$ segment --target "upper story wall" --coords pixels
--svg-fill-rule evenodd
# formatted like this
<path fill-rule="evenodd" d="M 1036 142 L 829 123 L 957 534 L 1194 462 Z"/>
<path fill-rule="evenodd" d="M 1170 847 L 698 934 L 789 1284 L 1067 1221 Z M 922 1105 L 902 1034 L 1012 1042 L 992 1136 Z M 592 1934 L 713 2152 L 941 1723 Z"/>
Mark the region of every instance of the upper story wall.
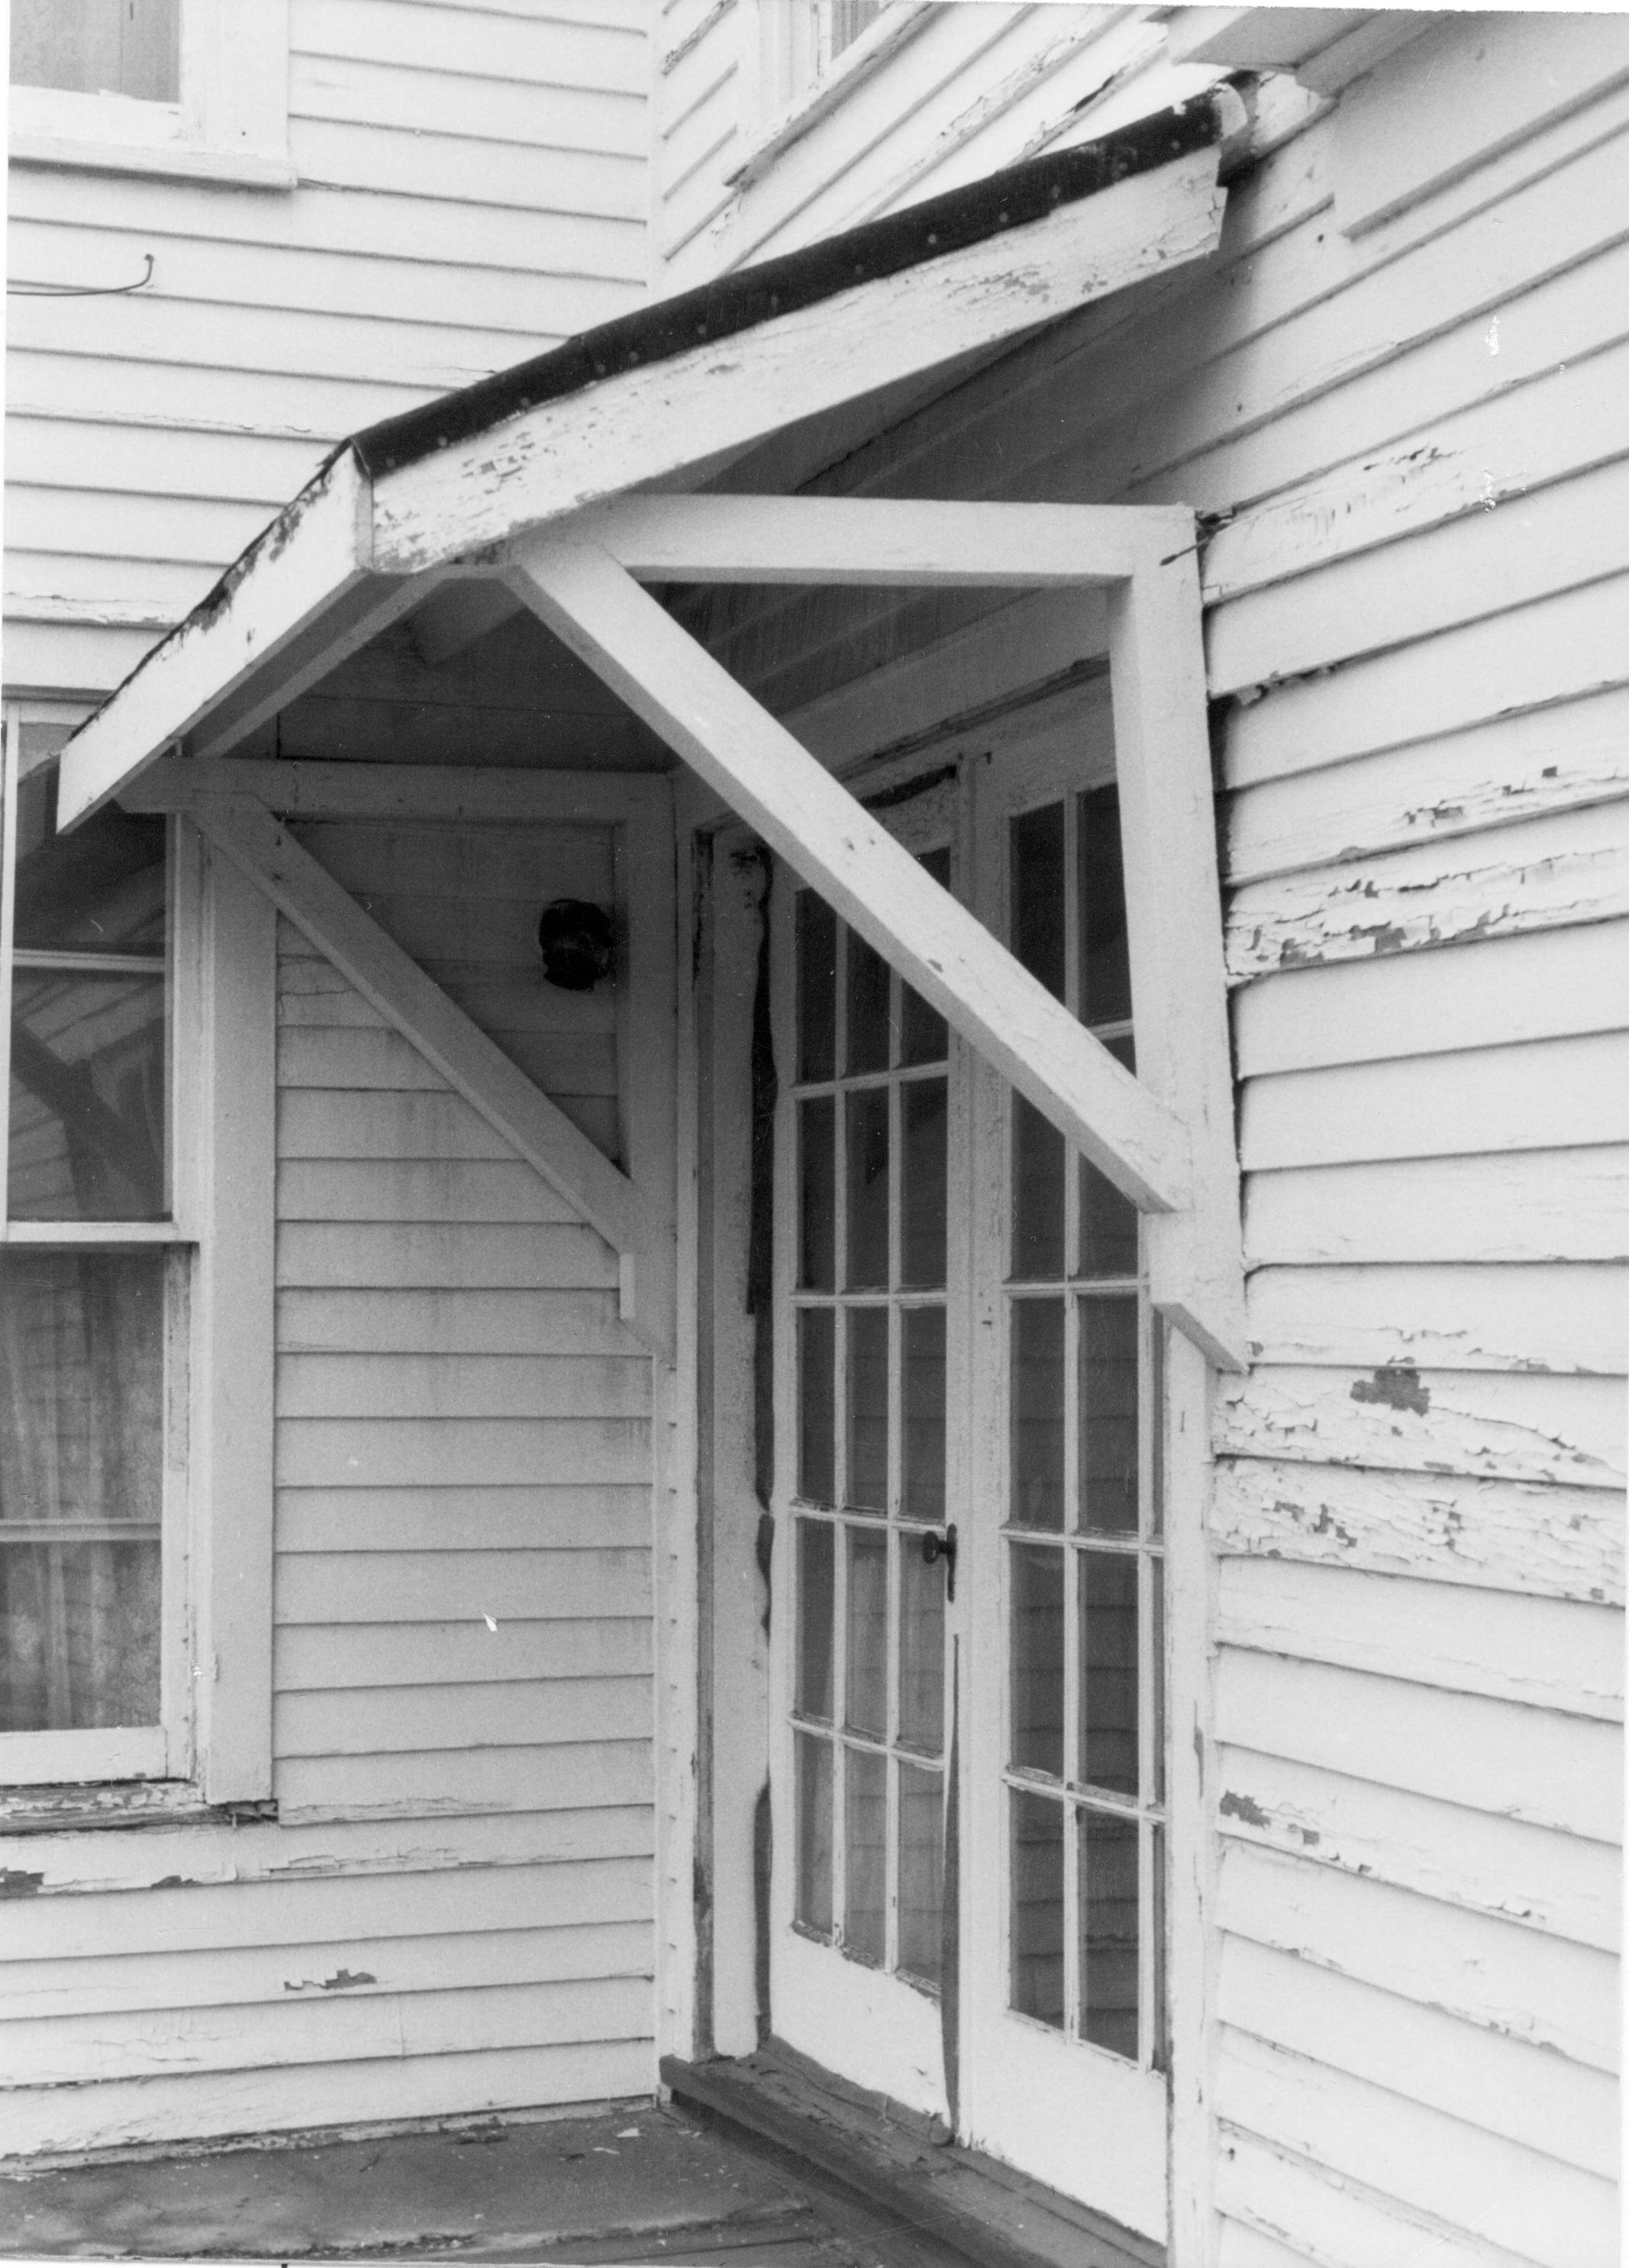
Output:
<path fill-rule="evenodd" d="M 288 149 L 297 185 L 284 189 L 14 161 L 10 170 L 11 277 L 33 292 L 9 299 L 4 678 L 13 690 L 71 693 L 108 689 L 190 608 L 344 433 L 523 358 L 636 304 L 646 289 L 647 13 L 644 0 L 290 0 Z M 151 282 L 132 293 L 107 290 L 139 278 L 151 254 Z"/>
<path fill-rule="evenodd" d="M 726 269 L 779 254 L 1049 151 L 1078 144 L 1177 102 L 1217 80 L 1215 63 L 1173 64 L 1160 11 L 1145 6 L 1013 4 L 1013 0 L 896 0 L 822 71 L 814 55 L 792 52 L 787 33 L 797 15 L 786 0 L 661 0 L 652 77 L 654 268 L 661 291 L 678 290 Z"/>

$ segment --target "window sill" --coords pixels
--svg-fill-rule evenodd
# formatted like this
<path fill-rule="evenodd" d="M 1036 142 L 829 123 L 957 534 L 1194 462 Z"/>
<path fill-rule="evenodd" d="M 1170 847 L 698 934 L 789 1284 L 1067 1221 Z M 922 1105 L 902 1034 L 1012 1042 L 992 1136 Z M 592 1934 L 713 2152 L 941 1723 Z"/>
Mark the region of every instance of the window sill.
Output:
<path fill-rule="evenodd" d="M 298 173 L 287 157 L 196 147 L 101 142 L 32 133 L 13 133 L 9 139 L 8 158 L 12 166 L 71 169 L 82 172 L 137 174 L 153 178 L 210 182 L 286 192 L 298 187 Z"/>
<path fill-rule="evenodd" d="M 248 1820 L 276 1820 L 277 1806 L 272 1801 L 210 1806 L 191 1782 L 158 1780 L 0 1789 L 0 1837 L 186 1824 L 237 1824 Z"/>
<path fill-rule="evenodd" d="M 738 167 L 728 176 L 727 187 L 737 195 L 751 188 L 785 150 L 829 115 L 857 85 L 925 27 L 937 11 L 933 0 L 896 0 L 794 104 L 773 119 Z"/>

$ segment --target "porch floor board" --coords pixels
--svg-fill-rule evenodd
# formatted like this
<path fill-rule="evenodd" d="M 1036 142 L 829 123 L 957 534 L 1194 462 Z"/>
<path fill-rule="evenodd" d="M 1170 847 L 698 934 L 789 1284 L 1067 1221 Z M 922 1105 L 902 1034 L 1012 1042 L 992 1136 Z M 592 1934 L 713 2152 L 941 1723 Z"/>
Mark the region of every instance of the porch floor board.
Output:
<path fill-rule="evenodd" d="M 322 2260 L 530 2262 L 580 2268 L 966 2268 L 965 2257 L 810 2169 L 810 2180 L 741 2137 L 713 2131 L 672 2107 L 641 2103 L 586 2117 L 475 2124 L 353 2140 L 307 2135 L 50 2167 L 0 2169 L 0 2258 L 154 2260 Z"/>

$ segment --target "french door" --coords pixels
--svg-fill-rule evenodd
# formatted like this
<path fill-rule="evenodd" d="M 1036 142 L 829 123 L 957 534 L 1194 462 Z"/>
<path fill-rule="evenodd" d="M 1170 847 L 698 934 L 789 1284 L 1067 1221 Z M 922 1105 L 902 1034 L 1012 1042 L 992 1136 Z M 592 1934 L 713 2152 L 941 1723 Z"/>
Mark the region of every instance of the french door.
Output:
<path fill-rule="evenodd" d="M 1142 1283 L 1136 1211 L 807 890 L 784 887 L 776 927 L 778 1368 L 772 2022 L 780 2036 L 856 2082 L 949 2119 L 962 2138 L 1152 2237 L 1165 2234 L 1163 1544 L 1159 1465 L 1160 1340 Z M 1136 1063 L 1107 688 L 1088 687 L 1063 703 L 1016 711 L 971 751 L 893 785 L 881 817 L 1131 1069 Z"/>

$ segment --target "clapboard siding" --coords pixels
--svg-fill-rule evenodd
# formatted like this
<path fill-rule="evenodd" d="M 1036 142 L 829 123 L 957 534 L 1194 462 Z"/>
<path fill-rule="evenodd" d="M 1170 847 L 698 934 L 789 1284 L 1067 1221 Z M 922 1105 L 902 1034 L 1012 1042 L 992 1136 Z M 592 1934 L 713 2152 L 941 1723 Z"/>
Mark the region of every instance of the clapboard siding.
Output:
<path fill-rule="evenodd" d="M 646 286 L 647 25 L 628 0 L 595 0 L 542 13 L 438 0 L 292 0 L 288 84 L 292 192 L 247 190 L 15 166 L 11 169 L 11 274 L 28 283 L 94 289 L 131 282 L 151 254 L 151 282 L 126 297 L 13 298 L 7 393 L 16 412 L 8 453 L 8 675 L 12 683 L 106 690 L 183 614 L 345 433 L 489 373 L 638 304 Z"/>
<path fill-rule="evenodd" d="M 618 1322 L 615 1257 L 285 923 L 280 930 L 273 1759 L 276 1826 L 177 1828 L 143 1837 L 41 1837 L 41 1896 L 12 1906 L 0 1978 L 5 2146 L 15 2151 L 615 2097 L 649 2091 L 654 2081 L 651 1363 Z M 503 892 L 611 896 L 614 877 L 603 833 L 443 829 L 444 863 L 409 829 L 311 829 L 318 847 L 375 912 L 401 906 L 380 885 L 416 878 L 461 967 L 509 968 L 482 932 Z M 484 1005 L 512 1014 L 520 993 L 545 996 L 530 1020 L 555 1076 L 581 1083 L 586 1049 L 615 1133 L 615 1012 L 605 1000 L 553 1009 L 531 968 L 498 982 Z"/>

